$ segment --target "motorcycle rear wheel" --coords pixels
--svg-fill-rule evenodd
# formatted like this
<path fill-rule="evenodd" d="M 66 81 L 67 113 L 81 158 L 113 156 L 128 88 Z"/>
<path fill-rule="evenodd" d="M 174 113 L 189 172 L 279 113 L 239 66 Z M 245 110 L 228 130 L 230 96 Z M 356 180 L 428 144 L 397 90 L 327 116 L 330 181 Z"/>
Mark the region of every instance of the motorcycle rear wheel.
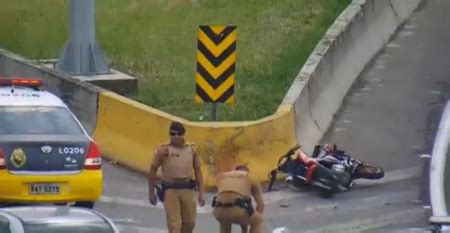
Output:
<path fill-rule="evenodd" d="M 384 170 L 380 167 L 376 165 L 369 163 L 365 163 L 358 167 L 357 167 L 354 173 L 354 178 L 356 179 L 360 178 L 365 179 L 382 179 L 380 178 L 384 177 Z"/>

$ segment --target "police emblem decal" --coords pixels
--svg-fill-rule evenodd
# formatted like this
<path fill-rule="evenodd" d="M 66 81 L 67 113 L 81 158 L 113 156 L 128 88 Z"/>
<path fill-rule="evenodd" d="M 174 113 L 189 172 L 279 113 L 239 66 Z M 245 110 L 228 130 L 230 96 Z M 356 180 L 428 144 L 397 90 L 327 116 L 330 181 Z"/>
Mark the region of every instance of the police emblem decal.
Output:
<path fill-rule="evenodd" d="M 26 162 L 26 156 L 24 152 L 21 148 L 15 148 L 11 155 L 11 159 L 10 160 L 12 165 L 17 168 L 20 168 L 24 166 Z"/>

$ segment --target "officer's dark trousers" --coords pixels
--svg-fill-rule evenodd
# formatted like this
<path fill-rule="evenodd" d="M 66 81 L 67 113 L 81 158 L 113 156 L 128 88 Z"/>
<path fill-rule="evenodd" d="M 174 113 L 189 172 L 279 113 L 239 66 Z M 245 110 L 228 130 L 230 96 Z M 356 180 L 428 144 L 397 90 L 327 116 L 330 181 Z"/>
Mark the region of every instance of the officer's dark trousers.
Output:
<path fill-rule="evenodd" d="M 231 233 L 232 224 L 236 224 L 241 225 L 250 226 L 250 233 L 263 233 L 263 219 L 261 214 L 255 211 L 253 215 L 249 216 L 245 209 L 237 206 L 227 208 L 219 207 L 213 208 L 213 214 L 217 220 L 220 224 L 220 233 Z M 217 201 L 223 203 L 233 203 L 238 198 L 242 197 L 241 195 L 234 193 L 229 192 L 217 195 Z"/>

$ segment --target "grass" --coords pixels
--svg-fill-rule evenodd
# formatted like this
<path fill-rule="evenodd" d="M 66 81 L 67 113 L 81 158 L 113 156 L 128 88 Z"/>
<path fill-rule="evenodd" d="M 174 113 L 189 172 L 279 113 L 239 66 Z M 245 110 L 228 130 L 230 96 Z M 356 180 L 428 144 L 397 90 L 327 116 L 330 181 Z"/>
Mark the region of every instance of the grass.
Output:
<path fill-rule="evenodd" d="M 135 75 L 139 80 L 139 95 L 134 98 L 141 102 L 170 113 L 192 120 L 198 120 L 201 116 L 206 115 L 205 120 L 209 118 L 209 105 L 194 103 L 195 84 L 194 80 L 198 25 L 211 24 L 228 24 L 237 26 L 237 41 L 236 102 L 231 106 L 223 105 L 219 106 L 219 120 L 253 120 L 270 115 L 277 109 L 295 76 L 317 43 L 334 20 L 351 0 L 96 0 L 97 38 L 113 68 Z M 68 0 L 31 0 L 23 1 L 0 0 L 0 46 L 30 58 L 57 58 L 68 36 Z"/>

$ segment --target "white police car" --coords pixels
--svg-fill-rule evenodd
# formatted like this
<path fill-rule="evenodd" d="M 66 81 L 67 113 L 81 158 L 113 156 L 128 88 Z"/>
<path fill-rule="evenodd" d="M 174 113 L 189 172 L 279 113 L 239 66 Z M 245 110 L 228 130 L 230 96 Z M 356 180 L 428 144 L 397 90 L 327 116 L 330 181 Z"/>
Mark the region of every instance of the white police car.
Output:
<path fill-rule="evenodd" d="M 63 101 L 56 96 L 46 91 L 41 90 L 44 81 L 38 79 L 16 78 L 0 78 L 0 204 L 19 203 L 41 203 L 45 202 L 60 203 L 74 202 L 79 206 L 92 208 L 94 203 L 101 196 L 102 186 L 101 154 L 93 140 L 86 132 L 82 126 Z"/>

